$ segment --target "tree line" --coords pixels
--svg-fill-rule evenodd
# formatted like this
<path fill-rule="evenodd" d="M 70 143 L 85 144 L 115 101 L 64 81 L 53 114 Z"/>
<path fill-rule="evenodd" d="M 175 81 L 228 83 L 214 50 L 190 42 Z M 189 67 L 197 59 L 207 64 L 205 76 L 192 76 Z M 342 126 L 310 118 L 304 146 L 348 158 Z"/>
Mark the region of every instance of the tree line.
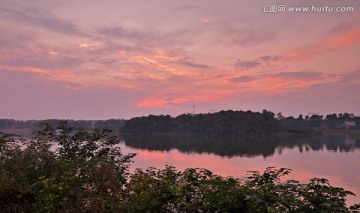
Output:
<path fill-rule="evenodd" d="M 356 125 L 348 128 L 351 129 L 360 129 L 360 118 L 348 113 L 330 114 L 325 116 L 317 114 L 307 115 L 308 116 L 299 115 L 296 119 L 292 116 L 286 117 L 279 113 L 276 114 L 267 110 L 260 112 L 227 110 L 215 113 L 201 114 L 183 114 L 176 117 L 172 117 L 168 115 L 152 115 L 133 118 L 125 121 L 122 131 L 124 133 L 185 133 L 208 134 L 252 134 L 281 132 L 300 133 L 309 133 L 319 128 L 338 129 L 345 128 L 344 121 L 354 121 Z"/>
<path fill-rule="evenodd" d="M 39 126 L 43 123 L 47 123 L 53 126 L 58 126 L 61 122 L 65 121 L 70 125 L 77 128 L 88 129 L 96 129 L 94 128 L 103 129 L 109 129 L 117 133 L 124 124 L 125 120 L 123 119 L 96 120 L 67 120 L 57 119 L 35 120 L 28 120 L 22 121 L 24 120 L 4 119 L 0 119 L 0 129 L 14 129 L 27 128 L 33 130 L 31 131 L 35 131 L 39 130 Z"/>
<path fill-rule="evenodd" d="M 318 114 L 300 115 L 297 117 L 290 116 L 286 117 L 281 113 L 276 114 L 265 109 L 261 112 L 224 110 L 216 113 L 198 114 L 184 114 L 174 117 L 167 115 L 152 115 L 132 118 L 127 120 L 121 119 L 97 120 L 65 120 L 72 126 L 85 129 L 104 128 L 110 129 L 114 132 L 131 133 L 184 133 L 207 134 L 252 134 L 281 132 L 300 133 L 310 133 L 320 128 L 332 130 L 339 129 L 357 130 L 360 129 L 360 117 L 350 113 L 329 114 L 325 116 Z M 45 122 L 55 126 L 64 120 L 57 119 L 20 121 L 12 119 L 0 119 L 0 129 L 23 128 L 28 128 L 35 132 L 40 124 Z M 356 125 L 350 126 L 344 125 L 346 121 L 352 121 Z"/>

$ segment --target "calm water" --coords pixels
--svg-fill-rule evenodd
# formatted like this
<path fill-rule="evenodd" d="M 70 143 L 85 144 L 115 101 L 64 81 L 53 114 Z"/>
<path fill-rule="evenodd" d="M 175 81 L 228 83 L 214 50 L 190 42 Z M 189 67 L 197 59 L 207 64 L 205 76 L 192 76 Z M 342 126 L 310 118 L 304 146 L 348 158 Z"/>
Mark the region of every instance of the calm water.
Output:
<path fill-rule="evenodd" d="M 307 182 L 314 177 L 323 177 L 328 179 L 332 185 L 339 186 L 351 191 L 358 195 L 358 197 L 348 196 L 348 204 L 360 203 L 360 138 L 355 136 L 343 135 L 321 136 L 317 135 L 301 137 L 297 136 L 287 137 L 251 136 L 236 136 L 226 137 L 186 135 L 179 136 L 162 135 L 134 135 L 124 137 L 121 145 L 124 153 L 128 153 L 132 152 L 137 153 L 131 168 L 141 168 L 145 169 L 151 166 L 163 169 L 166 164 L 173 165 L 179 170 L 183 170 L 187 168 L 194 167 L 206 168 L 217 174 L 227 176 L 244 177 L 249 170 L 256 170 L 263 171 L 266 167 L 273 166 L 278 168 L 283 167 L 294 169 L 292 173 L 287 179 L 295 179 L 303 182 Z"/>

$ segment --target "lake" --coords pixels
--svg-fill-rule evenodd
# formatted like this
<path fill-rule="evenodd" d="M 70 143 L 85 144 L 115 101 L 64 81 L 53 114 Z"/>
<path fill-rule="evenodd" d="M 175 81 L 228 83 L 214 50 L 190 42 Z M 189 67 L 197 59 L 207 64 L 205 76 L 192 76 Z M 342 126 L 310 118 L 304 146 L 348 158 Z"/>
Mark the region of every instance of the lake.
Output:
<path fill-rule="evenodd" d="M 120 136 L 120 145 L 123 153 L 137 153 L 131 166 L 131 170 L 138 168 L 145 169 L 149 167 L 163 168 L 167 165 L 174 165 L 179 171 L 188 168 L 206 168 L 217 174 L 224 176 L 243 177 L 251 170 L 263 171 L 267 167 L 272 166 L 278 168 L 284 167 L 294 170 L 286 179 L 295 179 L 305 183 L 315 177 L 322 177 L 328 179 L 331 185 L 342 187 L 355 193 L 358 197 L 348 196 L 348 204 L 360 203 L 360 136 L 352 134 L 322 135 L 306 135 L 278 136 L 260 135 L 232 136 L 168 134 L 161 135 L 141 134 Z M 31 131 L 26 131 L 15 129 L 7 129 L 5 132 L 31 137 Z"/>
<path fill-rule="evenodd" d="M 137 153 L 131 168 L 141 168 L 145 169 L 149 167 L 163 168 L 166 164 L 175 166 L 178 170 L 182 170 L 193 167 L 206 168 L 217 174 L 225 176 L 244 177 L 249 170 L 255 170 L 262 171 L 267 167 L 271 166 L 279 168 L 283 167 L 290 168 L 293 170 L 287 179 L 295 179 L 305 183 L 315 177 L 322 177 L 328 179 L 331 185 L 342 187 L 353 192 L 358 195 L 357 197 L 351 196 L 348 197 L 348 204 L 360 203 L 360 137 L 345 134 L 337 135 L 280 136 L 275 137 L 266 135 L 234 136 L 216 136 L 186 135 L 158 135 L 139 134 L 135 135 L 127 135 L 122 138 L 121 146 L 124 153 Z"/>

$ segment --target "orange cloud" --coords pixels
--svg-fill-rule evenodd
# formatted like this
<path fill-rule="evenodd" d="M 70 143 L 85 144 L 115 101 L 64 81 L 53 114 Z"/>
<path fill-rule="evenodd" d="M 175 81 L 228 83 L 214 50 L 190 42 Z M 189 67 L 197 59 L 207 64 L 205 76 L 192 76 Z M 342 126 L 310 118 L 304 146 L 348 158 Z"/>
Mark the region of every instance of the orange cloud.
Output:
<path fill-rule="evenodd" d="M 21 67 L 1 66 L 0 70 L 7 70 L 16 72 L 31 73 L 35 74 L 35 77 L 48 81 L 49 80 L 61 82 L 64 82 L 64 87 L 68 89 L 75 89 L 77 90 L 83 88 L 88 87 L 91 85 L 88 83 L 84 82 L 84 79 L 81 79 L 77 76 L 67 71 L 63 71 L 53 70 L 52 71 L 40 68 L 34 67 Z M 70 85 L 68 84 L 66 83 L 70 83 Z"/>
<path fill-rule="evenodd" d="M 197 75 L 197 72 L 181 69 L 175 66 L 171 66 L 168 64 L 172 64 L 180 61 L 185 57 L 174 54 L 170 54 L 166 52 L 159 50 L 158 50 L 151 56 L 135 55 L 128 58 L 129 62 L 137 63 L 143 65 L 151 65 L 160 70 L 167 71 L 163 73 L 158 73 L 158 78 L 163 78 L 165 74 L 166 75 L 175 75 L 188 76 L 192 76 Z"/>
<path fill-rule="evenodd" d="M 76 76 L 72 74 L 63 72 L 57 72 L 58 73 L 54 73 L 52 76 L 52 78 L 56 79 L 57 80 L 68 79 L 75 78 Z"/>
<path fill-rule="evenodd" d="M 51 55 L 59 55 L 61 53 L 58 52 L 49 50 L 48 53 Z"/>
<path fill-rule="evenodd" d="M 54 71 L 50 72 L 50 71 L 45 69 L 34 67 L 17 67 L 3 66 L 5 67 L 1 67 L 1 69 L 13 71 L 22 72 L 27 72 L 39 74 L 46 75 L 56 80 L 68 79 L 75 78 L 76 76 L 67 72 L 60 72 Z"/>
<path fill-rule="evenodd" d="M 88 49 L 93 47 L 95 45 L 87 43 L 86 43 L 82 43 L 77 46 L 80 48 Z"/>
<path fill-rule="evenodd" d="M 1 68 L 1 69 L 13 71 L 24 72 L 37 73 L 44 74 L 48 73 L 48 71 L 44 69 L 33 67 L 14 67 L 8 66 L 4 66 L 2 67 Z"/>
<path fill-rule="evenodd" d="M 163 99 L 149 98 L 150 99 L 146 99 L 141 101 L 136 104 L 137 107 L 142 108 L 147 108 L 162 107 L 166 108 L 168 103 L 169 102 Z"/>
<path fill-rule="evenodd" d="M 172 106 L 170 105 L 185 103 L 183 102 L 188 102 L 189 100 L 185 98 L 176 98 L 168 100 L 157 98 L 148 98 L 137 103 L 136 106 L 140 108 L 154 108 L 158 107 L 163 108 L 168 108 Z"/>
<path fill-rule="evenodd" d="M 154 65 L 158 68 L 175 73 L 176 73 L 177 70 L 168 66 L 164 64 L 160 63 L 153 59 L 145 56 L 133 56 L 128 59 L 132 62 L 134 62 L 142 64 L 150 64 Z"/>
<path fill-rule="evenodd" d="M 155 59 L 156 58 L 163 59 L 169 61 L 178 61 L 182 59 L 182 57 L 175 55 L 170 54 L 161 50 L 160 50 L 156 51 Z"/>
<path fill-rule="evenodd" d="M 171 108 L 175 107 L 180 104 L 197 102 L 198 103 L 202 102 L 202 103 L 215 101 L 219 101 L 233 94 L 238 91 L 236 88 L 211 88 L 211 85 L 208 85 L 207 88 L 202 89 L 197 91 L 197 89 L 189 86 L 186 90 L 180 91 L 174 91 L 174 98 L 152 98 L 152 97 L 142 100 L 136 104 L 137 107 L 142 108 Z M 160 93 L 155 95 L 158 97 L 164 95 Z"/>
<path fill-rule="evenodd" d="M 300 61 L 309 60 L 319 55 L 329 51 L 332 51 L 348 47 L 354 45 L 356 45 L 360 43 L 360 28 L 356 28 L 356 29 L 340 34 L 339 34 L 329 37 L 322 42 L 318 43 L 320 44 L 310 46 L 293 51 L 288 52 L 282 57 L 285 58 L 283 59 Z"/>
<path fill-rule="evenodd" d="M 172 99 L 171 102 L 171 103 L 176 104 L 185 103 L 183 102 L 188 102 L 189 100 L 185 98 L 174 98 L 176 99 Z"/>
<path fill-rule="evenodd" d="M 341 34 L 337 36 L 331 37 L 324 42 L 323 46 L 327 47 L 327 49 L 336 49 L 353 45 L 360 43 L 360 28 L 357 28 L 353 30 L 346 33 Z"/>
<path fill-rule="evenodd" d="M 256 82 L 260 91 L 263 91 L 271 95 L 279 94 L 291 91 L 303 90 L 304 89 L 318 84 L 335 82 L 339 80 L 337 76 L 332 75 L 324 76 L 320 78 L 308 79 L 309 78 L 302 79 L 304 78 L 290 78 L 278 75 L 279 76 L 273 75 L 269 76 L 267 76 Z"/>

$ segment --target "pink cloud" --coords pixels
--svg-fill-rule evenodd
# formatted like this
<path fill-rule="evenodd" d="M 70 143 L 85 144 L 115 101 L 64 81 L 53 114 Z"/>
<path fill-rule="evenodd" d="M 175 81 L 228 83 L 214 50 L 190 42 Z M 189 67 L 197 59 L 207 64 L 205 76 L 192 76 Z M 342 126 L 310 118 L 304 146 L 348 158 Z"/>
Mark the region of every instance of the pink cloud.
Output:
<path fill-rule="evenodd" d="M 56 72 L 58 73 L 54 73 L 51 77 L 56 80 L 64 80 L 69 79 L 77 77 L 76 76 L 70 73 L 62 72 Z"/>
<path fill-rule="evenodd" d="M 157 107 L 164 108 L 169 108 L 173 107 L 173 105 L 184 103 L 190 101 L 186 98 L 175 98 L 167 100 L 158 98 L 147 98 L 137 103 L 136 106 L 140 108 L 153 108 Z"/>
<path fill-rule="evenodd" d="M 3 66 L 1 67 L 0 68 L 0 69 L 5 70 L 7 70 L 19 72 L 26 72 L 38 74 L 48 74 L 49 72 L 48 70 L 40 68 L 34 67 L 23 67 L 7 66 Z"/>
<path fill-rule="evenodd" d="M 290 51 L 284 54 L 283 58 L 287 60 L 304 61 L 312 59 L 317 56 L 330 51 L 333 51 L 348 47 L 353 45 L 357 45 L 360 44 L 360 28 L 354 28 L 356 29 L 339 34 L 333 35 L 327 38 L 321 42 L 320 43 L 301 48 L 293 51 Z"/>

